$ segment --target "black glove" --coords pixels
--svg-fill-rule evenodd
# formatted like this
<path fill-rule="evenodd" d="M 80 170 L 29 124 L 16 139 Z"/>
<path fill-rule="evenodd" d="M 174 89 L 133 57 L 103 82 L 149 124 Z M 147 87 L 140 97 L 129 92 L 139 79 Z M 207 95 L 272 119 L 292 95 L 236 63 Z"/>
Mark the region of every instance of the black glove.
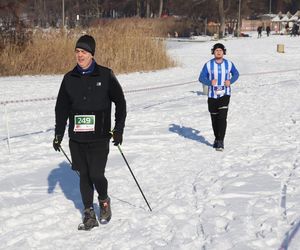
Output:
<path fill-rule="evenodd" d="M 123 139 L 123 133 L 122 133 L 118 131 L 113 131 L 112 138 L 113 136 L 113 141 L 112 141 L 114 144 L 114 146 L 118 146 L 120 144 L 121 146 Z"/>
<path fill-rule="evenodd" d="M 53 141 L 53 147 L 55 151 L 59 151 L 60 153 L 60 149 L 62 138 L 62 136 L 60 135 L 55 135 L 55 137 Z"/>

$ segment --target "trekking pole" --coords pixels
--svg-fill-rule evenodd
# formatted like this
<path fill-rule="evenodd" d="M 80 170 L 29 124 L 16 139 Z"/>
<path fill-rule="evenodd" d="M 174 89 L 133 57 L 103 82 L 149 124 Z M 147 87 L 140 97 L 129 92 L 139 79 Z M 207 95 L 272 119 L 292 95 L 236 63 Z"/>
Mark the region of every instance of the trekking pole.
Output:
<path fill-rule="evenodd" d="M 59 146 L 60 149 L 64 155 L 67 159 L 71 166 L 73 166 L 72 162 L 71 161 L 61 146 Z M 78 176 L 80 176 L 79 172 L 77 170 L 74 172 L 76 172 Z"/>
<path fill-rule="evenodd" d="M 143 192 L 136 179 L 126 159 L 123 153 L 119 144 L 117 146 L 127 166 L 129 170 L 137 185 L 147 205 L 150 211 L 152 212 L 152 210 Z"/>

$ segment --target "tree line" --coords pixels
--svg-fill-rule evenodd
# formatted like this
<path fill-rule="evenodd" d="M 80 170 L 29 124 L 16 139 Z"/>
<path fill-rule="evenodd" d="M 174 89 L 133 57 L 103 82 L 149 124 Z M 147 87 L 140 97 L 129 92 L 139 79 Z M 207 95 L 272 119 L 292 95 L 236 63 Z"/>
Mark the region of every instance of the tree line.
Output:
<path fill-rule="evenodd" d="M 242 17 L 252 18 L 260 14 L 265 14 L 270 12 L 274 13 L 290 11 L 293 13 L 300 9 L 300 0 L 1 0 L 0 5 L 0 26 L 5 22 L 24 22 L 33 27 L 60 27 L 64 24 L 70 27 L 74 27 L 77 25 L 86 26 L 95 20 L 102 18 L 118 18 L 127 17 L 158 18 L 172 15 L 187 16 L 193 18 L 200 18 L 221 23 L 221 30 L 225 24 L 225 19 L 236 19 L 238 11 Z"/>

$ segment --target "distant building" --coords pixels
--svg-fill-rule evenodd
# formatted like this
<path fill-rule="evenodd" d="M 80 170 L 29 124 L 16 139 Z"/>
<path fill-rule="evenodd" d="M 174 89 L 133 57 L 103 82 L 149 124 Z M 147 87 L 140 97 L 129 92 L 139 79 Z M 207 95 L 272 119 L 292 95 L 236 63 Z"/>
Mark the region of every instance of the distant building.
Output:
<path fill-rule="evenodd" d="M 298 11 L 293 15 L 289 12 L 288 11 L 285 15 L 280 12 L 277 14 L 265 14 L 260 16 L 256 19 L 254 20 L 246 19 L 242 19 L 241 26 L 241 32 L 243 32 L 256 31 L 258 26 L 262 26 L 264 31 L 268 25 L 269 26 L 270 26 L 272 31 L 279 34 L 285 34 L 288 32 L 287 29 L 292 27 L 294 22 L 300 22 L 300 11 Z"/>
<path fill-rule="evenodd" d="M 241 24 L 241 32 L 254 31 L 256 31 L 258 26 L 262 26 L 264 31 L 268 25 L 269 26 L 271 27 L 271 20 L 277 15 L 273 14 L 264 14 L 259 16 L 254 20 L 246 19 L 242 19 Z"/>

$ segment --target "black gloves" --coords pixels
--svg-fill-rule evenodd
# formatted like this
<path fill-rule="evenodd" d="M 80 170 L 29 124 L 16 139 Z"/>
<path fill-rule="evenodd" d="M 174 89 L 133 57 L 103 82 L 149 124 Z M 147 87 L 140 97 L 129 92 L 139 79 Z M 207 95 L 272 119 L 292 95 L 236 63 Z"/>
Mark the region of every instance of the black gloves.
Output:
<path fill-rule="evenodd" d="M 112 134 L 114 146 L 118 146 L 120 144 L 121 146 L 123 139 L 123 133 L 116 130 L 114 130 Z"/>
<path fill-rule="evenodd" d="M 60 153 L 60 147 L 62 139 L 62 136 L 60 135 L 55 135 L 55 137 L 53 141 L 53 147 L 55 151 L 59 151 Z"/>

